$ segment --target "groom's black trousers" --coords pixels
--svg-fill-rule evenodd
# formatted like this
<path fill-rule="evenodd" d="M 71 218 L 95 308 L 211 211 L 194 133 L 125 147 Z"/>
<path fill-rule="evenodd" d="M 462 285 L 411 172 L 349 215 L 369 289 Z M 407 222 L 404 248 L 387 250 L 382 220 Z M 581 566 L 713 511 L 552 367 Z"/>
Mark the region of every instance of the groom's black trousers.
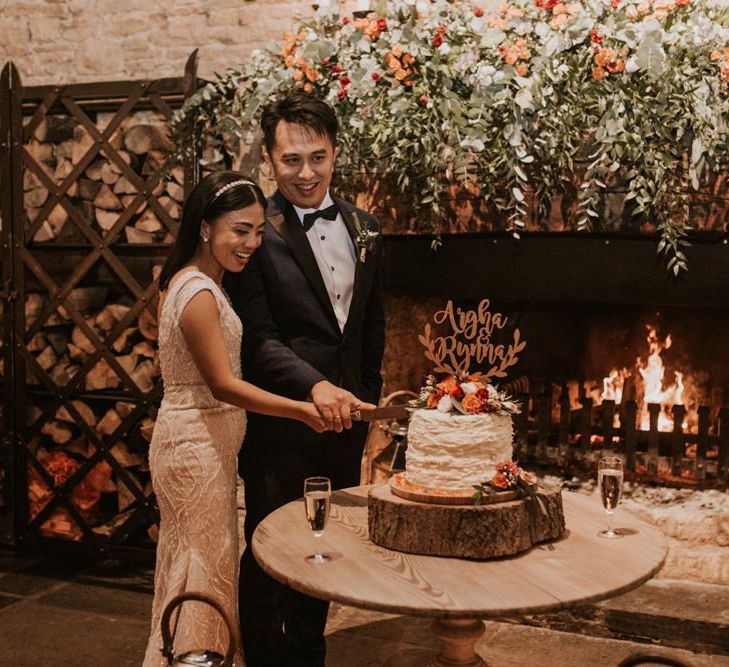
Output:
<path fill-rule="evenodd" d="M 246 548 L 241 563 L 239 598 L 242 644 L 247 667 L 323 667 L 325 659 L 325 644 L 323 635 L 326 623 L 329 603 L 302 594 L 280 584 L 266 574 L 257 563 L 250 547 L 253 534 L 259 523 L 278 507 L 303 496 L 303 484 L 306 477 L 323 475 L 330 478 L 333 490 L 359 485 L 361 459 L 367 428 L 365 424 L 355 424 L 351 430 L 339 434 L 331 432 L 321 434 L 307 433 L 302 442 L 270 442 L 264 445 L 263 433 L 257 434 L 257 415 L 249 415 L 252 438 L 246 437 L 240 457 L 240 471 L 244 481 L 246 509 L 245 528 Z M 308 530 L 302 506 L 301 529 Z"/>

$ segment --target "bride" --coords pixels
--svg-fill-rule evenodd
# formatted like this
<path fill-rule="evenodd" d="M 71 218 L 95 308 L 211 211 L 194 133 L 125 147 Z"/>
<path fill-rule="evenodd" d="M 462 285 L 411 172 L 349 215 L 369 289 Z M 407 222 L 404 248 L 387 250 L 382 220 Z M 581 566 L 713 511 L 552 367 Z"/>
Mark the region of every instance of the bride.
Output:
<path fill-rule="evenodd" d="M 151 632 L 143 667 L 158 667 L 166 663 L 161 657 L 161 613 L 172 598 L 185 591 L 202 592 L 216 599 L 237 624 L 239 558 L 236 507 L 237 454 L 246 426 L 246 410 L 302 421 L 320 433 L 326 428 L 314 405 L 271 394 L 241 380 L 240 353 L 242 326 L 220 284 L 225 271 L 241 272 L 262 241 L 266 200 L 260 188 L 252 181 L 232 172 L 216 172 L 203 179 L 185 202 L 178 238 L 160 275 L 159 350 L 164 392 L 150 447 L 150 467 L 161 518 L 157 551 Z M 228 642 L 226 625 L 213 609 L 201 603 L 188 602 L 178 608 L 179 617 L 172 619 L 176 626 L 175 653 L 208 649 L 224 653 Z M 239 653 L 235 665 L 243 664 Z"/>

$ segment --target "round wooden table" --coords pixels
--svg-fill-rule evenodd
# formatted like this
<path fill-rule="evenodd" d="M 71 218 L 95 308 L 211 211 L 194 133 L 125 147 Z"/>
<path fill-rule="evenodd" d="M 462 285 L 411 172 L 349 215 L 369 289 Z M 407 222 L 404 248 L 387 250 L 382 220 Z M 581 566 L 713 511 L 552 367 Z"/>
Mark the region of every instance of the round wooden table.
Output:
<path fill-rule="evenodd" d="M 660 531 L 625 510 L 617 509 L 613 523 L 625 536 L 611 541 L 597 537 L 597 532 L 606 526 L 606 515 L 597 498 L 566 492 L 562 493 L 567 530 L 562 538 L 510 558 L 477 561 L 407 554 L 378 547 L 367 538 L 367 493 L 371 487 L 358 487 L 333 492 L 330 519 L 324 534 L 316 541 L 306 521 L 303 500 L 291 502 L 269 515 L 255 531 L 252 547 L 256 558 L 270 576 L 292 588 L 312 596 L 360 608 L 434 618 L 433 632 L 441 641 L 441 651 L 430 664 L 436 666 L 474 667 L 487 664 L 474 652 L 475 643 L 485 630 L 482 618 L 545 612 L 600 600 L 626 592 L 651 578 L 661 568 L 667 553 L 667 540 Z M 305 561 L 319 546 L 332 559 L 322 565 Z"/>

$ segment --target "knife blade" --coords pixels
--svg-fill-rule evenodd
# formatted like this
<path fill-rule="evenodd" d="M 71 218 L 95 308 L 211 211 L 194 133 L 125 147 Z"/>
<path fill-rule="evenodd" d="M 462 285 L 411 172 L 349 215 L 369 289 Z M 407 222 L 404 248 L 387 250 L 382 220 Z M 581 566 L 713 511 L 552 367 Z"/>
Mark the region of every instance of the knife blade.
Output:
<path fill-rule="evenodd" d="M 385 419 L 404 419 L 409 418 L 411 408 L 406 405 L 394 405 L 390 406 L 382 407 L 372 410 L 355 410 L 351 411 L 351 417 L 353 421 L 362 421 L 367 422 Z"/>

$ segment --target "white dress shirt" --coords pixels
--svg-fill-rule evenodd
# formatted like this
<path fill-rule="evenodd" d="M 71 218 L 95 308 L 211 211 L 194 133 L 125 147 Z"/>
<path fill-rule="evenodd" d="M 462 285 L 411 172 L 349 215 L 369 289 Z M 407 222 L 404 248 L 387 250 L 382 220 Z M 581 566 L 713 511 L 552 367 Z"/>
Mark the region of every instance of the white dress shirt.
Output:
<path fill-rule="evenodd" d="M 325 285 L 341 331 L 344 330 L 352 298 L 356 261 L 355 248 L 340 212 L 333 221 L 319 217 L 306 233 Z M 329 207 L 334 203 L 328 191 L 325 197 L 317 209 L 304 209 L 293 206 L 302 224 L 305 214 Z"/>

